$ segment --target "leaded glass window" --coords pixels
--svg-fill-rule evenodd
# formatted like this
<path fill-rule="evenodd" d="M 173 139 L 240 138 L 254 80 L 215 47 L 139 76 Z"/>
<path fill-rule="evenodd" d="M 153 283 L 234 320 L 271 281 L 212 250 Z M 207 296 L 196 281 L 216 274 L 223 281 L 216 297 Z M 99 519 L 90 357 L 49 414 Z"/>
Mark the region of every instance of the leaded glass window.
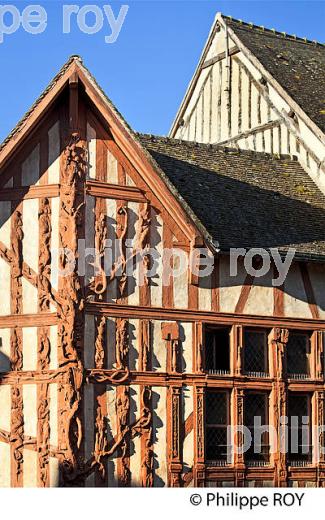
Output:
<path fill-rule="evenodd" d="M 244 333 L 244 367 L 245 373 L 254 376 L 259 377 L 265 375 L 268 371 L 267 341 L 267 335 L 266 331 L 248 330 L 246 329 Z"/>
<path fill-rule="evenodd" d="M 309 365 L 310 343 L 310 338 L 309 334 L 302 332 L 290 332 L 288 341 L 287 346 L 287 370 L 288 376 L 295 377 L 307 377 L 309 374 Z"/>
<path fill-rule="evenodd" d="M 206 414 L 205 418 L 206 428 L 206 457 L 207 461 L 213 461 L 217 463 L 220 461 L 225 462 L 227 459 L 227 427 L 229 423 L 229 395 L 227 392 L 223 392 L 212 390 L 206 392 Z"/>
<path fill-rule="evenodd" d="M 312 450 L 311 431 L 311 399 L 309 394 L 291 394 L 289 394 L 288 403 L 288 459 L 291 464 L 299 466 L 311 461 Z"/>
<path fill-rule="evenodd" d="M 269 424 L 268 415 L 268 394 L 264 393 L 247 392 L 244 399 L 244 423 L 250 432 L 251 436 L 251 443 L 249 448 L 244 454 L 247 464 L 252 463 L 255 465 L 263 465 L 269 461 L 269 436 L 267 431 L 262 432 L 258 430 L 258 426 L 266 426 Z"/>

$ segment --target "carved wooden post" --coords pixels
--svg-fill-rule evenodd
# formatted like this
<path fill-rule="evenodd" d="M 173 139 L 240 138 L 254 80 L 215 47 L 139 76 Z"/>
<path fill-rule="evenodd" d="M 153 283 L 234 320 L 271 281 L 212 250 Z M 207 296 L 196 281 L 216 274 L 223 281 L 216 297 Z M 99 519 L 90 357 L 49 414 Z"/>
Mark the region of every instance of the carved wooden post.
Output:
<path fill-rule="evenodd" d="M 313 462 L 316 466 L 317 470 L 317 485 L 321 487 L 325 487 L 325 456 L 324 452 L 325 442 L 324 421 L 325 417 L 324 410 L 324 404 L 325 394 L 324 390 L 320 390 L 315 392 L 312 401 L 312 424 L 316 426 L 313 431 L 313 437 L 312 441 L 313 445 Z"/>
<path fill-rule="evenodd" d="M 151 333 L 151 322 L 148 320 L 140 320 L 139 325 L 139 339 L 138 343 L 139 357 L 139 371 L 146 371 L 151 369 L 151 340 L 152 342 Z"/>
<path fill-rule="evenodd" d="M 204 437 L 205 425 L 205 394 L 204 387 L 200 386 L 195 386 L 194 389 L 194 476 L 194 485 L 198 487 L 204 487 L 205 483 L 205 441 Z"/>
<path fill-rule="evenodd" d="M 148 427 L 142 431 L 141 438 L 141 481 L 142 487 L 153 487 L 154 481 L 154 453 L 153 446 L 152 423 L 152 392 L 150 387 L 141 386 L 141 417 L 147 412 L 148 422 Z"/>
<path fill-rule="evenodd" d="M 169 487 L 180 487 L 180 477 L 182 469 L 181 456 L 181 434 L 180 430 L 181 424 L 181 387 L 173 386 L 169 388 L 169 401 L 168 405 L 169 419 L 168 431 L 169 439 L 169 482 Z"/>
<path fill-rule="evenodd" d="M 162 324 L 162 337 L 167 343 L 167 371 L 169 372 L 176 373 L 180 371 L 179 366 L 179 327 L 177 322 L 166 322 Z"/>
<path fill-rule="evenodd" d="M 235 448 L 233 456 L 234 465 L 235 469 L 235 481 L 237 487 L 243 487 L 245 480 L 245 467 L 244 454 L 242 451 L 241 447 L 244 440 L 243 433 L 241 429 L 244 423 L 244 391 L 238 388 L 234 388 L 233 395 L 234 421 L 233 420 L 234 432 L 234 438 L 232 439 L 233 445 Z"/>
<path fill-rule="evenodd" d="M 289 333 L 287 329 L 274 328 L 272 332 L 273 337 L 271 340 L 274 350 L 273 354 L 274 364 L 274 380 L 271 398 L 271 423 L 274 427 L 276 432 L 276 438 L 275 440 L 277 448 L 273 456 L 273 461 L 275 469 L 275 486 L 284 488 L 287 484 L 286 447 L 285 428 L 285 424 L 281 418 L 287 417 L 287 391 L 286 384 L 283 379 L 285 371 L 285 350 L 289 337 Z"/>
<path fill-rule="evenodd" d="M 243 348 L 243 327 L 240 325 L 234 325 L 232 331 L 231 337 L 232 339 L 231 343 L 232 349 L 232 353 L 231 357 L 232 361 L 231 371 L 232 375 L 241 375 L 243 370 L 242 352 Z"/>
<path fill-rule="evenodd" d="M 202 322 L 195 322 L 194 325 L 193 351 L 193 372 L 198 373 L 204 373 L 204 357 L 203 334 L 203 326 Z"/>
<path fill-rule="evenodd" d="M 128 323 L 126 319 L 122 318 L 118 318 L 116 321 L 116 366 L 117 370 L 121 370 L 127 367 L 129 347 L 129 340 Z"/>
<path fill-rule="evenodd" d="M 78 274 L 78 241 L 82 233 L 82 223 L 84 219 L 83 208 L 85 204 L 84 187 L 88 161 L 84 127 L 79 126 L 78 115 L 78 78 L 75 74 L 70 81 L 69 112 L 69 124 L 63 114 L 61 118 L 62 128 L 62 138 L 66 144 L 61 156 L 60 165 L 60 200 L 59 223 L 59 243 L 62 252 L 59 257 L 59 267 L 60 271 L 57 297 L 58 319 L 58 361 L 60 368 L 70 364 L 64 383 L 59 386 L 59 448 L 62 452 L 64 462 L 61 466 L 61 485 L 77 471 L 78 461 L 78 454 L 83 436 L 81 402 L 84 371 L 83 362 L 84 314 L 84 301 L 83 286 Z"/>
<path fill-rule="evenodd" d="M 130 402 L 129 389 L 125 386 L 117 386 L 116 402 L 117 424 L 117 429 L 119 436 L 126 430 L 129 423 Z M 117 469 L 119 486 L 122 487 L 127 487 L 130 485 L 129 452 L 129 444 L 128 439 L 126 436 L 121 442 L 118 449 Z"/>
<path fill-rule="evenodd" d="M 314 379 L 323 380 L 324 362 L 324 341 L 323 339 L 324 335 L 324 331 L 315 331 L 313 334 L 311 339 L 312 343 L 312 358 L 311 377 Z"/>

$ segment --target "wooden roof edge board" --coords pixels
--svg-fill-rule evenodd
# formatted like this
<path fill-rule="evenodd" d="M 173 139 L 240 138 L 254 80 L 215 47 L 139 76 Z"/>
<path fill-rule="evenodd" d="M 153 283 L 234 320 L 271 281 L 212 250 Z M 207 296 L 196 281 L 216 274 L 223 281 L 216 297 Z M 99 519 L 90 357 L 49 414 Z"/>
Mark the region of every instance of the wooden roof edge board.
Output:
<path fill-rule="evenodd" d="M 200 73 L 203 68 L 206 56 L 210 48 L 213 39 L 216 33 L 219 24 L 218 19 L 218 15 L 222 13 L 217 13 L 211 28 L 207 39 L 202 52 L 200 56 L 198 64 L 190 81 L 184 95 L 179 108 L 173 121 L 170 129 L 168 133 L 169 137 L 173 138 L 177 129 L 177 126 L 184 113 L 188 105 L 189 99 L 192 94 L 194 90 Z"/>
<path fill-rule="evenodd" d="M 264 67 L 255 54 L 254 54 L 243 44 L 241 40 L 227 23 L 227 17 L 218 12 L 217 17 L 220 24 L 225 28 L 227 27 L 228 32 L 231 38 L 245 56 L 260 72 L 276 91 L 292 108 L 296 114 L 300 116 L 307 126 L 320 140 L 325 145 L 325 135 L 318 126 L 306 113 L 299 105 L 278 82 L 268 70 Z"/>
<path fill-rule="evenodd" d="M 13 130 L 0 146 L 0 168 L 2 170 L 29 132 L 31 132 L 40 121 L 44 113 L 68 84 L 71 77 L 75 83 L 76 73 L 83 84 L 86 92 L 92 102 L 102 114 L 117 142 L 137 169 L 143 176 L 148 185 L 152 184 L 152 172 L 156 179 L 154 190 L 164 206 L 176 223 L 183 231 L 188 240 L 193 241 L 198 236 L 202 236 L 213 253 L 218 252 L 215 243 L 203 224 L 194 213 L 147 150 L 143 147 L 136 134 L 124 119 L 111 101 L 106 95 L 90 72 L 84 65 L 80 56 L 71 56 L 48 86 Z"/>

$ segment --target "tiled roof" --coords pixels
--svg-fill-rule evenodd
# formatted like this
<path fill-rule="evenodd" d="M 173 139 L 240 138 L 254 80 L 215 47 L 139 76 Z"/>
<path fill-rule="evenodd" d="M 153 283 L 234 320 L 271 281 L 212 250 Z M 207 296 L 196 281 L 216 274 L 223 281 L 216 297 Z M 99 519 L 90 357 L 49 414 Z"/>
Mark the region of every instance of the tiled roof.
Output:
<path fill-rule="evenodd" d="M 235 247 L 259 247 L 267 249 L 275 247 L 284 252 L 290 247 L 295 248 L 298 256 L 308 259 L 312 258 L 325 260 L 325 197 L 297 161 L 285 156 L 278 158 L 268 154 L 230 149 L 215 145 L 200 144 L 160 137 L 139 134 L 138 138 L 151 155 L 206 229 L 224 252 Z"/>
<path fill-rule="evenodd" d="M 317 126 L 325 133 L 325 45 L 294 36 L 246 23 L 223 16 L 224 20 L 249 51 L 251 51 L 264 67 L 287 92 L 292 99 L 296 102 Z"/>

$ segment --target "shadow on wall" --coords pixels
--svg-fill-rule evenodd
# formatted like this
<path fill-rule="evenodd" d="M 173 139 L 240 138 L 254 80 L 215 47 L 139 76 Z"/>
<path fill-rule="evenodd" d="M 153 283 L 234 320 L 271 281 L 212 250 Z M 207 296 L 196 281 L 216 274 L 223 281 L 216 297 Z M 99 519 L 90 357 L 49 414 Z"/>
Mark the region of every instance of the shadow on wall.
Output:
<path fill-rule="evenodd" d="M 6 372 L 10 371 L 11 367 L 10 360 L 9 356 L 4 352 L 5 344 L 5 338 L 1 330 L 0 331 L 0 374 L 4 372 Z M 7 351 L 8 346 L 10 349 L 10 344 L 5 346 Z M 1 375 L 0 378 L 1 380 Z"/>

